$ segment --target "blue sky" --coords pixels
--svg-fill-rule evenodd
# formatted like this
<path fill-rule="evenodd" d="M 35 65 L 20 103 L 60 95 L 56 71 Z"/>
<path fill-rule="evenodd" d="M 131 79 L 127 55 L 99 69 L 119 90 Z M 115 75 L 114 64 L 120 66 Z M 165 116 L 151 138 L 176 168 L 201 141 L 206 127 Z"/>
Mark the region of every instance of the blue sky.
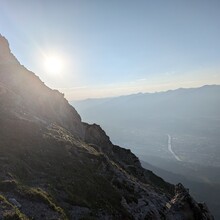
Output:
<path fill-rule="evenodd" d="M 216 0 L 117 0 L 70 0 L 60 1 L 50 0 L 44 1 L 18 0 L 1 0 L 0 17 L 0 33 L 8 39 L 12 51 L 22 64 L 37 74 L 49 87 L 61 89 L 69 100 L 94 97 L 114 96 L 139 92 L 150 92 L 185 87 L 194 87 L 206 84 L 220 84 L 220 1 Z M 43 54 L 56 53 L 65 61 L 65 67 L 61 74 L 48 74 L 43 65 Z"/>

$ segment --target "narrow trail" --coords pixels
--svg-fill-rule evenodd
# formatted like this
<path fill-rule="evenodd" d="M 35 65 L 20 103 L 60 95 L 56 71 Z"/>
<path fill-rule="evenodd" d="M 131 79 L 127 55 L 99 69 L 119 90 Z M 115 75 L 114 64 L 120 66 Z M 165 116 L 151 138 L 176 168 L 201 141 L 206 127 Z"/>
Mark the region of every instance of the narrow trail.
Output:
<path fill-rule="evenodd" d="M 182 161 L 174 152 L 172 149 L 171 138 L 171 137 L 168 133 L 167 137 L 168 135 L 168 149 L 173 156 L 174 156 L 177 161 Z"/>

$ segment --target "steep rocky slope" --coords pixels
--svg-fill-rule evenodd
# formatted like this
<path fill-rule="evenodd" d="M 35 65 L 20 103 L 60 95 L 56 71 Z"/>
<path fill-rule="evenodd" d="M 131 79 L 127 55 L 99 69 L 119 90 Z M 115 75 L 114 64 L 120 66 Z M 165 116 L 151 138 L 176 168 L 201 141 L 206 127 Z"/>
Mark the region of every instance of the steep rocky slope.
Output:
<path fill-rule="evenodd" d="M 213 219 L 206 206 L 195 202 L 186 189 L 180 184 L 175 187 L 149 171 L 142 168 L 138 158 L 128 150 L 119 147 L 112 144 L 109 138 L 99 125 L 91 125 L 81 122 L 81 118 L 75 110 L 60 93 L 45 86 L 36 75 L 23 67 L 11 53 L 6 39 L 0 35 L 0 168 L 0 219 L 113 219 Z"/>

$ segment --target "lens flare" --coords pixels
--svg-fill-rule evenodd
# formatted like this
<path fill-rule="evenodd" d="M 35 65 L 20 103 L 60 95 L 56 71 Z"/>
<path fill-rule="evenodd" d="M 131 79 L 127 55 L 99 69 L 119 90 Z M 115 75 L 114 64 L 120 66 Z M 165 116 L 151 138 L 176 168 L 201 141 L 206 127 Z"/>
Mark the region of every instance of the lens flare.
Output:
<path fill-rule="evenodd" d="M 46 57 L 44 63 L 45 69 L 48 73 L 57 74 L 61 73 L 61 71 L 62 71 L 64 67 L 64 63 L 61 57 L 60 57 L 56 55 L 50 55 Z"/>

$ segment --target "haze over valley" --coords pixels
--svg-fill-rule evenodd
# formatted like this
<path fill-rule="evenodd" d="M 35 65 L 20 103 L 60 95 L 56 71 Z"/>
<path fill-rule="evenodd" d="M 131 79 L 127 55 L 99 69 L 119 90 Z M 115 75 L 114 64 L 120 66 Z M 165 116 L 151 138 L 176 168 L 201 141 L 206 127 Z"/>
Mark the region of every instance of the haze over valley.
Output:
<path fill-rule="evenodd" d="M 110 136 L 113 143 L 129 148 L 143 161 L 155 166 L 152 170 L 159 174 L 167 180 L 174 182 L 183 181 L 193 192 L 198 197 L 206 200 L 214 212 L 219 214 L 217 207 L 220 205 L 219 195 L 220 177 L 220 150 L 219 146 L 220 140 L 220 85 L 207 85 L 199 88 L 185 89 L 179 89 L 171 91 L 145 94 L 141 93 L 132 95 L 101 99 L 91 99 L 74 102 L 72 103 L 81 114 L 83 120 L 100 124 Z M 215 195 L 216 200 L 213 199 L 213 191 Z M 198 187 L 201 183 L 204 187 Z M 206 191 L 206 197 L 202 192 Z M 156 167 L 161 168 L 160 172 Z M 172 173 L 177 175 L 171 175 Z"/>

